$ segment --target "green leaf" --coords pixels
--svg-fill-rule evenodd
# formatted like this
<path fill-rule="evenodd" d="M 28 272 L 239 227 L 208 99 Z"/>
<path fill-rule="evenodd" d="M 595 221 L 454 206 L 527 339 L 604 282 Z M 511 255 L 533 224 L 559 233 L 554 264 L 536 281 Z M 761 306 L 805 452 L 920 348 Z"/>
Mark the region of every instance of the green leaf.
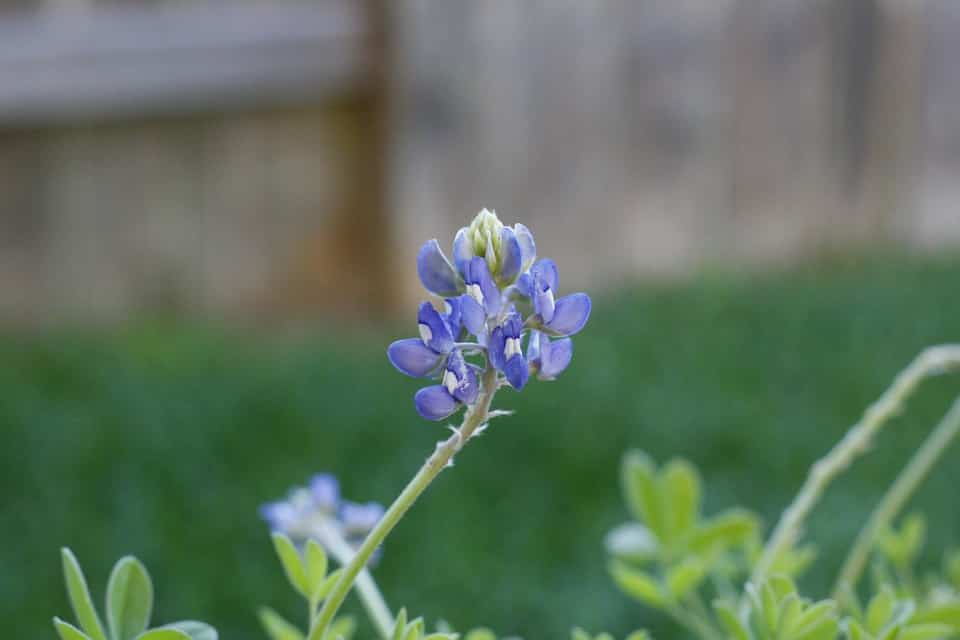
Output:
<path fill-rule="evenodd" d="M 75 614 L 83 631 L 93 640 L 107 640 L 103 627 L 92 601 L 84 575 L 74 554 L 67 547 L 61 550 L 63 568 L 68 595 Z"/>
<path fill-rule="evenodd" d="M 130 555 L 118 561 L 113 568 L 107 585 L 106 614 L 112 640 L 132 640 L 148 628 L 153 604 L 153 586 L 146 569 L 140 561 Z"/>
<path fill-rule="evenodd" d="M 341 576 L 344 570 L 345 569 L 341 567 L 327 576 L 317 589 L 314 596 L 318 601 L 324 599 L 329 593 Z"/>
<path fill-rule="evenodd" d="M 404 640 L 420 640 L 424 630 L 424 623 L 422 618 L 418 617 L 407 625 L 404 635 Z"/>
<path fill-rule="evenodd" d="M 831 619 L 835 611 L 835 603 L 829 600 L 825 600 L 816 603 L 807 608 L 795 621 L 794 626 L 798 633 L 804 633 L 821 625 L 824 620 Z"/>
<path fill-rule="evenodd" d="M 356 624 L 352 616 L 346 615 L 335 619 L 332 623 L 328 632 L 328 638 L 336 640 L 340 638 L 347 639 L 352 637 L 356 629 Z"/>
<path fill-rule="evenodd" d="M 407 613 L 405 608 L 401 608 L 396 617 L 392 635 L 392 640 L 404 640 L 404 636 L 407 623 Z"/>
<path fill-rule="evenodd" d="M 610 568 L 611 574 L 616 584 L 628 595 L 656 608 L 661 608 L 667 603 L 668 599 L 660 585 L 652 576 L 641 571 L 633 569 L 620 562 L 612 562 Z"/>
<path fill-rule="evenodd" d="M 622 476 L 623 488 L 628 506 L 635 517 L 648 527 L 661 542 L 667 539 L 666 521 L 659 484 L 656 475 L 656 468 L 652 460 L 645 454 L 639 451 L 631 451 L 626 454 L 622 467 Z"/>
<path fill-rule="evenodd" d="M 848 623 L 848 629 L 847 634 L 849 640 L 873 640 L 872 636 L 855 620 L 851 619 Z"/>
<path fill-rule="evenodd" d="M 190 637 L 181 631 L 169 628 L 159 628 L 147 631 L 137 637 L 136 640 L 190 640 Z"/>
<path fill-rule="evenodd" d="M 751 640 L 750 634 L 743 622 L 740 619 L 730 604 L 718 601 L 714 603 L 714 608 L 722 625 L 732 640 Z"/>
<path fill-rule="evenodd" d="M 306 569 L 306 579 L 309 586 L 310 597 L 315 599 L 319 598 L 318 594 L 324 585 L 328 565 L 328 561 L 326 553 L 322 547 L 316 540 L 310 539 L 307 543 L 305 553 L 304 562 Z"/>
<path fill-rule="evenodd" d="M 458 640 L 459 635 L 455 633 L 441 632 L 435 632 L 425 635 L 423 640 Z"/>
<path fill-rule="evenodd" d="M 828 617 L 804 631 L 792 636 L 792 640 L 836 640 L 838 632 L 838 623 L 836 619 Z"/>
<path fill-rule="evenodd" d="M 304 598 L 310 598 L 310 585 L 300 556 L 295 546 L 288 536 L 275 531 L 272 535 L 274 546 L 289 582 Z"/>
<path fill-rule="evenodd" d="M 54 626 L 61 640 L 90 640 L 89 636 L 88 636 L 75 627 L 60 619 L 55 617 L 53 621 Z"/>
<path fill-rule="evenodd" d="M 946 624 L 959 631 L 960 631 L 960 602 L 951 602 L 947 603 L 929 606 L 917 612 L 911 620 L 912 623 L 935 623 Z"/>
<path fill-rule="evenodd" d="M 213 627 L 203 622 L 186 620 L 188 621 L 180 621 L 164 625 L 162 628 L 167 629 L 174 629 L 183 632 L 192 640 L 218 640 L 218 633 Z"/>
<path fill-rule="evenodd" d="M 648 632 L 642 630 L 631 633 L 625 640 L 652 640 L 652 639 Z"/>
<path fill-rule="evenodd" d="M 669 569 L 666 575 L 666 582 L 667 588 L 674 600 L 680 600 L 697 588 L 707 575 L 707 566 L 695 557 L 689 557 L 680 564 Z"/>
<path fill-rule="evenodd" d="M 485 628 L 477 628 L 468 632 L 463 640 L 497 640 L 496 634 L 492 630 Z"/>
<path fill-rule="evenodd" d="M 665 494 L 664 502 L 669 512 L 669 528 L 671 536 L 676 537 L 684 536 L 692 530 L 698 518 L 701 498 L 700 479 L 696 469 L 688 461 L 678 459 L 670 462 L 662 472 L 663 478 L 662 482 Z"/>
<path fill-rule="evenodd" d="M 888 588 L 883 588 L 881 592 L 874 596 L 869 603 L 865 615 L 864 624 L 867 630 L 873 635 L 878 635 L 892 618 L 896 601 L 892 589 Z"/>
<path fill-rule="evenodd" d="M 591 635 L 587 632 L 580 628 L 574 628 L 571 632 L 571 640 L 592 640 Z"/>
<path fill-rule="evenodd" d="M 305 640 L 304 634 L 296 627 L 288 622 L 273 610 L 266 607 L 258 609 L 258 617 L 267 635 L 273 640 Z"/>
<path fill-rule="evenodd" d="M 897 637 L 897 640 L 940 640 L 952 637 L 957 632 L 949 625 L 931 623 L 929 624 L 923 624 L 911 625 L 903 629 Z"/>
<path fill-rule="evenodd" d="M 755 533 L 759 526 L 757 517 L 748 511 L 740 509 L 731 509 L 711 519 L 697 529 L 691 541 L 691 549 L 699 553 L 715 548 L 728 548 L 743 544 Z"/>

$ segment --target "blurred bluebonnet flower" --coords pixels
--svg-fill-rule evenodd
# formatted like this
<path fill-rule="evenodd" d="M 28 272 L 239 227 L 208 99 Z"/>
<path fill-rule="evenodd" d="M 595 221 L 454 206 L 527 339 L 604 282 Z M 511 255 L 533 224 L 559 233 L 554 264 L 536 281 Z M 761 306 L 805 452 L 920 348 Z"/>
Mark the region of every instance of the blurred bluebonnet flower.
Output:
<path fill-rule="evenodd" d="M 264 504 L 260 508 L 260 514 L 272 530 L 283 533 L 300 545 L 311 539 L 316 539 L 322 546 L 329 547 L 331 534 L 339 536 L 356 550 L 384 514 L 384 508 L 376 503 L 357 504 L 341 499 L 337 478 L 330 474 L 315 474 L 307 487 L 294 487 L 285 499 Z"/>
<path fill-rule="evenodd" d="M 483 209 L 468 226 L 457 231 L 452 248 L 453 261 L 448 259 L 435 238 L 424 244 L 417 256 L 417 272 L 426 290 L 445 299 L 443 313 L 428 302 L 421 303 L 418 313 L 419 338 L 400 339 L 388 347 L 388 359 L 401 372 L 412 377 L 439 378 L 439 383 L 419 390 L 414 397 L 416 410 L 427 419 L 442 420 L 464 406 L 473 405 L 479 394 L 479 373 L 489 366 L 515 389 L 523 389 L 532 373 L 540 380 L 552 380 L 565 370 L 572 358 L 572 341 L 568 338 L 583 329 L 591 312 L 591 300 L 585 292 L 558 297 L 558 267 L 551 259 L 538 260 L 534 235 L 522 223 L 510 227 L 503 225 L 494 213 Z"/>

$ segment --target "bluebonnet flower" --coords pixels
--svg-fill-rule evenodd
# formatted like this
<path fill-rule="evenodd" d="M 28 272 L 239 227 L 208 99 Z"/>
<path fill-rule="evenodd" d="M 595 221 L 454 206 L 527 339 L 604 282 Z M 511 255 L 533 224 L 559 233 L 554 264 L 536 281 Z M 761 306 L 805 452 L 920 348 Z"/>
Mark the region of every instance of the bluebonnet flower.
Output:
<path fill-rule="evenodd" d="M 428 240 L 418 253 L 416 270 L 427 291 L 445 299 L 443 313 L 428 302 L 421 303 L 418 313 L 419 338 L 400 339 L 388 347 L 388 359 L 402 373 L 415 377 L 438 378 L 440 383 L 420 389 L 414 396 L 415 409 L 426 419 L 441 420 L 476 401 L 480 393 L 479 374 L 488 366 L 515 389 L 522 390 L 533 373 L 540 380 L 554 380 L 572 360 L 572 341 L 568 338 L 583 329 L 591 312 L 591 300 L 584 292 L 558 297 L 559 278 L 556 264 L 550 259 L 537 260 L 537 250 L 533 235 L 525 225 L 504 226 L 493 212 L 482 210 L 469 225 L 457 231 L 452 248 L 453 262 L 447 258 L 436 239 Z"/>
<path fill-rule="evenodd" d="M 294 487 L 285 499 L 261 505 L 260 514 L 272 530 L 284 533 L 295 542 L 301 544 L 313 538 L 326 547 L 330 544 L 329 535 L 338 535 L 356 550 L 384 514 L 384 508 L 377 503 L 358 504 L 341 499 L 338 480 L 332 474 L 315 474 L 307 487 Z"/>

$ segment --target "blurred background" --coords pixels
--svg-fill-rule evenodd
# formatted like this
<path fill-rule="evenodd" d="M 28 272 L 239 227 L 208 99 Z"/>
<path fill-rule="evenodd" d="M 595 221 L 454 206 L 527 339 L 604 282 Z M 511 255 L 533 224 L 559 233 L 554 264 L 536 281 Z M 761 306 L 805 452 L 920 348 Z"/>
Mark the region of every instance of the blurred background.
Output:
<path fill-rule="evenodd" d="M 50 637 L 49 618 L 68 613 L 56 549 L 71 545 L 99 593 L 116 556 L 135 552 L 155 573 L 161 619 L 198 618 L 216 624 L 224 638 L 260 638 L 253 610 L 266 603 L 299 620 L 301 605 L 285 584 L 255 509 L 318 470 L 335 472 L 352 499 L 390 502 L 443 432 L 417 418 L 410 399 L 418 384 L 393 372 L 383 354 L 389 340 L 414 334 L 415 252 L 428 237 L 446 242 L 484 206 L 533 228 L 541 252 L 560 263 L 563 290 L 589 289 L 597 303 L 571 369 L 559 382 L 501 396 L 499 403 L 519 411 L 464 453 L 390 538 L 377 574 L 391 604 L 464 628 L 480 624 L 532 638 L 561 637 L 572 624 L 620 633 L 644 625 L 673 638 L 670 625 L 617 593 L 605 575 L 602 533 L 625 518 L 616 481 L 619 457 L 628 447 L 692 459 L 705 472 L 707 512 L 740 502 L 773 523 L 808 468 L 923 345 L 960 337 L 960 5 L 950 0 L 658 0 L 575 2 L 433 0 L 197 1 L 3 0 L 0 10 L 0 618 L 16 637 Z M 958 381 L 937 380 L 883 437 L 875 453 L 839 483 L 810 526 L 821 543 L 821 563 L 805 579 L 811 592 L 823 591 L 864 515 L 956 390 Z M 933 475 L 917 502 L 932 513 L 930 563 L 960 530 L 950 469 Z"/>

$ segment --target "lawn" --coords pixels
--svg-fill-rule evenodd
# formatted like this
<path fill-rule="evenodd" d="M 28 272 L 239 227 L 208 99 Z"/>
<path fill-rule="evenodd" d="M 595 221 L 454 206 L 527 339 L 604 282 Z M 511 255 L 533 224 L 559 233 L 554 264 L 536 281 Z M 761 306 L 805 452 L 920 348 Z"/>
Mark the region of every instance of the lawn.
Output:
<path fill-rule="evenodd" d="M 468 447 L 388 540 L 377 575 L 390 603 L 462 628 L 481 624 L 534 639 L 563 637 L 572 624 L 622 633 L 638 626 L 671 630 L 659 617 L 621 596 L 606 577 L 602 535 L 625 517 L 617 484 L 617 463 L 624 450 L 638 446 L 660 459 L 682 454 L 696 463 L 704 474 L 707 512 L 737 503 L 754 508 L 770 525 L 798 487 L 810 463 L 830 446 L 924 345 L 960 339 L 960 258 L 924 261 L 884 256 L 757 277 L 715 276 L 599 296 L 590 325 L 576 341 L 574 363 L 559 381 L 499 394 L 497 405 L 517 410 Z M 256 507 L 321 469 L 339 474 L 349 498 L 390 502 L 445 431 L 418 418 L 410 400 L 419 383 L 396 374 L 382 354 L 391 338 L 414 334 L 412 322 L 372 331 L 318 329 L 309 335 L 143 324 L 117 332 L 63 331 L 29 336 L 7 333 L 0 343 L 0 615 L 11 638 L 53 637 L 49 617 L 69 613 L 60 577 L 58 547 L 69 544 L 80 557 L 96 592 L 101 593 L 111 564 L 120 554 L 135 553 L 151 568 L 158 591 L 159 619 L 200 618 L 215 624 L 227 640 L 259 638 L 254 607 L 266 603 L 300 621 L 303 607 L 285 584 Z M 815 514 L 809 533 L 819 541 L 820 561 L 803 582 L 812 595 L 822 594 L 859 523 L 913 447 L 960 389 L 960 377 L 933 380 L 883 436 L 874 452 L 839 482 Z M 917 503 L 931 514 L 931 563 L 960 530 L 954 452 L 924 487 Z"/>

